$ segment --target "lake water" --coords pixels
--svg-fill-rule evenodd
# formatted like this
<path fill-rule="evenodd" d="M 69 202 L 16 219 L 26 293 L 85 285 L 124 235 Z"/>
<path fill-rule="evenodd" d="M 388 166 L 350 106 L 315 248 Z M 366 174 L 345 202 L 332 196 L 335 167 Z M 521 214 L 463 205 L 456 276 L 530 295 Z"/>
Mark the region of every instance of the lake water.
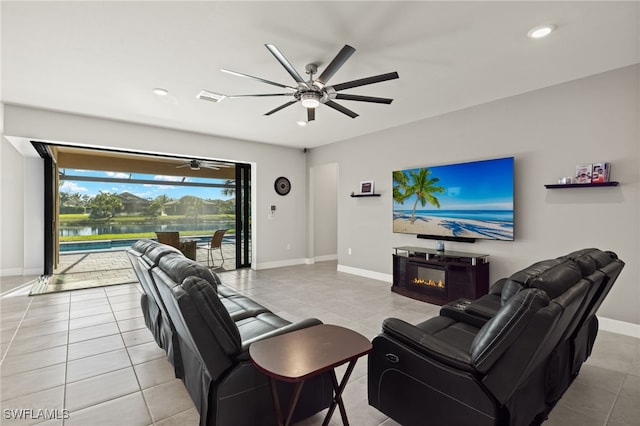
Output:
<path fill-rule="evenodd" d="M 107 224 L 84 226 L 60 226 L 59 232 L 59 236 L 63 237 L 72 236 L 88 236 L 93 235 L 116 234 L 141 233 L 163 231 L 177 231 L 181 232 L 192 231 L 199 231 L 235 228 L 235 220 L 223 221 L 190 223 L 166 224 Z"/>

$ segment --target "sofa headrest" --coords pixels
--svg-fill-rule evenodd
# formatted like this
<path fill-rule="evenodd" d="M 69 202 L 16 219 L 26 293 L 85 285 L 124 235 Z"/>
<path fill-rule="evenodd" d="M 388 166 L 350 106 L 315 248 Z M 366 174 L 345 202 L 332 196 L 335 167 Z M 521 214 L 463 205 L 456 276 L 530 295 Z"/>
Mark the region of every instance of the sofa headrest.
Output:
<path fill-rule="evenodd" d="M 153 240 L 147 239 L 140 239 L 133 244 L 131 248 L 141 254 L 143 254 L 148 250 L 150 246 L 156 244 Z"/>
<path fill-rule="evenodd" d="M 562 263 L 562 260 L 552 259 L 537 262 L 522 270 L 514 273 L 505 281 L 501 294 L 501 303 L 504 305 L 511 297 L 524 288 L 529 288 L 534 279 L 545 272 Z"/>
<path fill-rule="evenodd" d="M 604 267 L 618 258 L 614 252 L 608 251 L 603 251 L 596 248 L 587 248 L 585 249 L 578 250 L 561 257 L 560 259 L 570 259 L 576 262 L 580 268 L 584 276 L 587 276 L 591 274 L 597 269 Z"/>
<path fill-rule="evenodd" d="M 557 259 L 549 259 L 537 262 L 513 274 L 509 278 L 510 280 L 518 282 L 525 287 L 531 287 L 530 283 L 537 277 L 549 270 L 563 263 L 565 260 Z"/>
<path fill-rule="evenodd" d="M 220 282 L 219 278 L 206 267 L 192 260 L 185 257 L 180 253 L 176 254 L 168 254 L 160 258 L 158 266 L 178 284 L 183 283 L 187 277 L 197 277 L 205 280 L 216 290 L 218 285 Z"/>
<path fill-rule="evenodd" d="M 508 281 L 513 281 L 525 288 L 536 288 L 544 290 L 551 299 L 555 298 L 579 281 L 582 277 L 581 271 L 577 264 L 572 260 L 568 259 L 552 259 L 538 262 L 523 270 L 515 273 L 510 277 L 505 284 L 505 288 L 510 290 L 518 286 Z M 505 294 L 503 289 L 503 304 L 507 299 L 504 298 L 509 294 Z"/>
<path fill-rule="evenodd" d="M 169 254 L 182 254 L 179 250 L 173 247 L 159 243 L 155 242 L 146 249 L 145 255 L 150 261 L 156 265 L 158 265 L 161 258 Z"/>
<path fill-rule="evenodd" d="M 213 287 L 203 279 L 195 276 L 191 276 L 186 278 L 180 287 L 190 296 L 190 302 L 199 313 L 203 320 L 201 324 L 197 324 L 197 326 L 208 328 L 215 337 L 220 346 L 227 355 L 236 355 L 240 351 L 242 346 L 240 334 L 237 327 L 217 295 Z"/>
<path fill-rule="evenodd" d="M 531 288 L 522 290 L 509 299 L 507 303 L 500 308 L 494 317 L 482 327 L 474 339 L 471 346 L 471 358 L 473 366 L 480 372 L 486 373 L 489 369 L 513 343 L 528 325 L 534 315 L 541 309 L 549 305 L 549 298 L 545 292 L 539 289 Z"/>

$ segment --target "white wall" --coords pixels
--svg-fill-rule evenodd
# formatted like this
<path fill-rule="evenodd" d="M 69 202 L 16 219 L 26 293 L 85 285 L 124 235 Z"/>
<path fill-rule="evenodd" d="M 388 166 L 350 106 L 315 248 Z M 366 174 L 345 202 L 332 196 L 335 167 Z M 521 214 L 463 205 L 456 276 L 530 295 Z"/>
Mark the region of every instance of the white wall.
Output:
<path fill-rule="evenodd" d="M 337 256 L 338 237 L 337 230 L 337 177 L 338 171 L 336 163 L 330 163 L 316 166 L 309 169 L 312 200 L 312 204 L 310 222 L 313 228 L 313 257 L 316 261 L 329 260 L 335 260 Z"/>
<path fill-rule="evenodd" d="M 0 168 L 2 172 L 0 183 L 0 256 L 1 263 L 0 271 L 4 275 L 20 275 L 24 273 L 24 245 L 23 236 L 25 216 L 24 214 L 23 189 L 24 162 L 23 158 L 19 153 L 3 136 L 0 140 Z M 13 178 L 19 176 L 18 180 Z"/>
<path fill-rule="evenodd" d="M 640 66 L 633 66 L 474 107 L 373 134 L 313 149 L 308 160 L 309 167 L 334 162 L 339 164 L 338 199 L 338 261 L 340 270 L 376 275 L 390 280 L 392 271 L 392 247 L 403 245 L 434 247 L 435 242 L 392 232 L 392 170 L 510 156 L 515 156 L 515 242 L 481 241 L 474 244 L 447 242 L 447 249 L 490 254 L 492 281 L 508 275 L 539 260 L 556 257 L 580 248 L 593 247 L 614 251 L 628 264 L 599 312 L 604 317 L 640 325 L 639 246 L 640 239 L 639 182 L 640 159 L 639 148 L 639 82 Z M 607 160 L 613 164 L 612 178 L 622 183 L 618 187 L 547 190 L 544 184 L 557 182 L 558 177 L 572 175 L 576 164 Z M 379 198 L 350 198 L 360 181 L 374 178 Z"/>
<path fill-rule="evenodd" d="M 4 136 L 62 142 L 85 146 L 107 147 L 142 152 L 152 152 L 228 160 L 252 163 L 252 183 L 254 216 L 252 233 L 254 254 L 253 265 L 256 269 L 304 262 L 306 249 L 306 159 L 302 150 L 141 125 L 10 105 L 4 105 Z M 26 271 L 43 273 L 43 253 L 42 160 L 22 157 L 4 137 L 1 142 L 2 164 L 2 218 L 0 232 L 1 247 L 0 270 L 1 275 L 14 275 Z M 292 190 L 286 197 L 275 194 L 273 182 L 279 176 L 286 176 L 291 180 Z M 273 220 L 266 220 L 271 205 L 277 205 L 277 214 Z"/>

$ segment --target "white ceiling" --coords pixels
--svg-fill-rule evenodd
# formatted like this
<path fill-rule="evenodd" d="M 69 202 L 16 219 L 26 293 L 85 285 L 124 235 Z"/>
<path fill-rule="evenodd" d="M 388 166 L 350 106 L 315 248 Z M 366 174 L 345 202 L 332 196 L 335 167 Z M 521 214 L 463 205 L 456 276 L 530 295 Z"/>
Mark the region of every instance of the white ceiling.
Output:
<path fill-rule="evenodd" d="M 385 2 L 271 1 L 247 2 L 57 2 L 1 1 L 2 103 L 24 105 L 295 147 L 314 147 L 393 127 L 456 110 L 640 62 L 639 40 L 640 2 Z M 318 107 L 315 123 L 304 128 L 295 124 L 307 116 L 303 107 L 295 104 L 270 116 L 262 115 L 290 98 L 254 98 L 228 99 L 216 104 L 195 99 L 201 89 L 227 94 L 283 92 L 280 88 L 220 72 L 222 67 L 293 86 L 294 81 L 263 44 L 274 43 L 303 76 L 306 63 L 320 63 L 320 73 L 345 43 L 358 49 L 331 80 L 333 84 L 397 70 L 401 78 L 343 92 L 395 98 L 391 105 L 338 101 L 361 115 L 355 120 L 325 106 Z M 547 39 L 531 40 L 525 35 L 532 27 L 546 23 L 557 24 L 557 30 Z M 152 94 L 152 87 L 165 87 L 170 93 L 165 99 Z"/>

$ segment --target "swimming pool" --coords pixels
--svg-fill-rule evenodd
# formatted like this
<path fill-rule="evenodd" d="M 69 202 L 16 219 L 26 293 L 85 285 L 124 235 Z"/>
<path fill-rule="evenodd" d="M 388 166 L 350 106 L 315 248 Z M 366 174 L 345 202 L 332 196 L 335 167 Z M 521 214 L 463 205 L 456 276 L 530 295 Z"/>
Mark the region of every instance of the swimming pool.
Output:
<path fill-rule="evenodd" d="M 98 240 L 88 241 L 60 242 L 59 246 L 60 246 L 59 250 L 61 253 L 65 252 L 88 251 L 124 250 L 134 244 L 139 239 L 118 239 L 116 240 Z M 197 241 L 197 244 L 206 243 L 210 240 L 211 236 L 201 236 L 188 237 L 188 239 Z"/>

